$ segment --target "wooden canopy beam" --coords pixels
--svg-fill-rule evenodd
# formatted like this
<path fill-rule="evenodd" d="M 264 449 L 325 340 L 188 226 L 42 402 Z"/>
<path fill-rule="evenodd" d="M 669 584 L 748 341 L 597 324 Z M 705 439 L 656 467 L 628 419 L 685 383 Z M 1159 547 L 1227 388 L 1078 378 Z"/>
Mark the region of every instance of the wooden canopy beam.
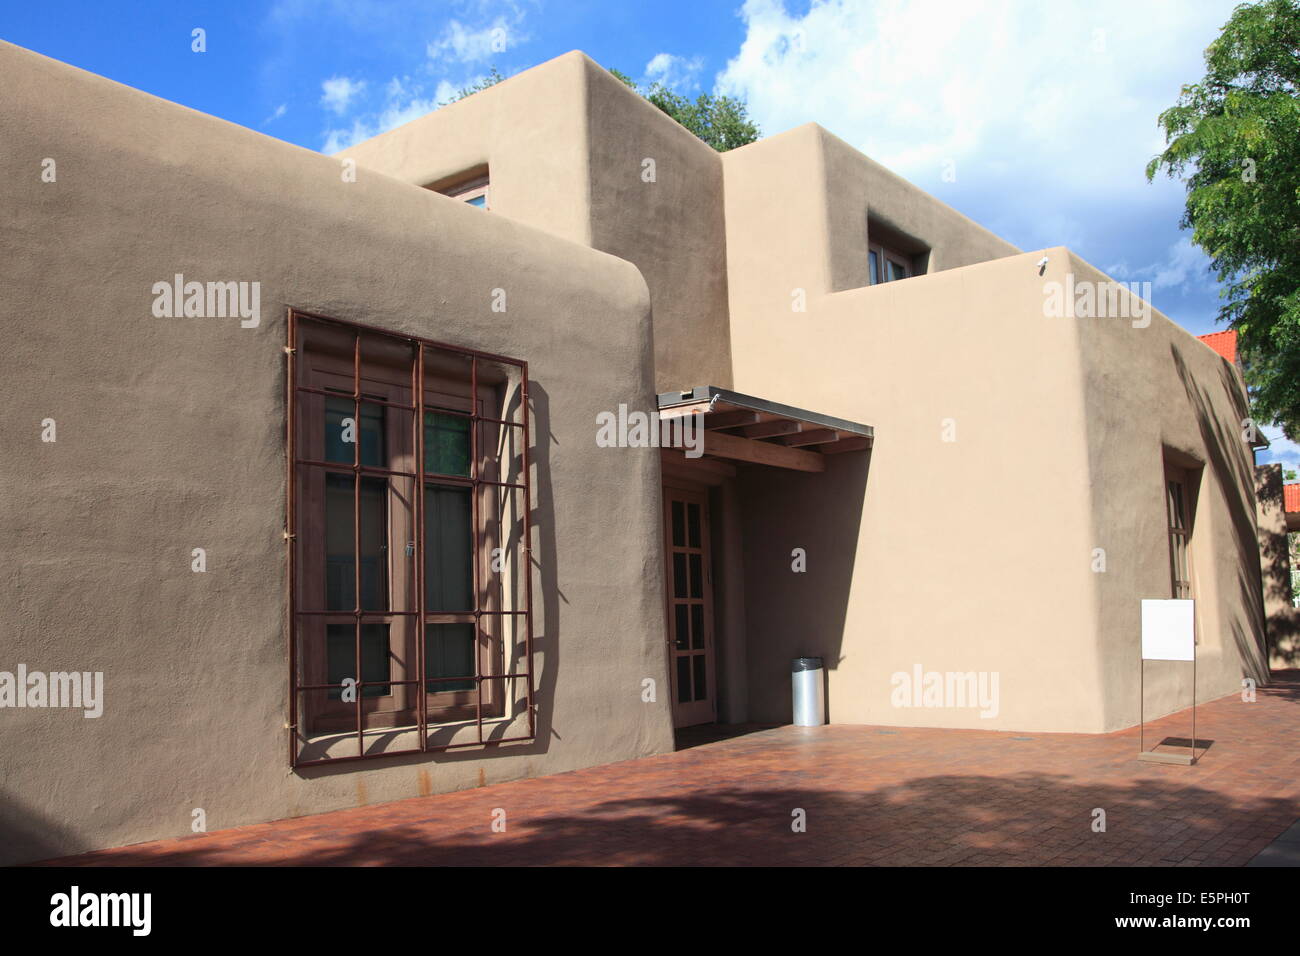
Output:
<path fill-rule="evenodd" d="M 713 431 L 706 431 L 704 435 L 703 454 L 755 464 L 759 464 L 807 472 L 823 472 L 826 467 L 824 459 L 817 453 Z"/>

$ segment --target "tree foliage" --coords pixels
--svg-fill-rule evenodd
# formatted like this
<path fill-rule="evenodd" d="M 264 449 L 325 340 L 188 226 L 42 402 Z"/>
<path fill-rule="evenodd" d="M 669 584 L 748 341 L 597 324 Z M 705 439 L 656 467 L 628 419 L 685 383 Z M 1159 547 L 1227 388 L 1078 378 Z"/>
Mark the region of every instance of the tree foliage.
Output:
<path fill-rule="evenodd" d="M 492 65 L 488 75 L 481 78 L 471 85 L 461 88 L 454 93 L 450 99 L 439 103 L 439 106 L 445 106 L 463 99 L 473 94 L 489 88 L 505 80 L 507 77 L 499 72 L 495 65 Z"/>
<path fill-rule="evenodd" d="M 1181 225 L 1192 230 L 1192 241 L 1207 253 L 1223 289 L 1219 318 L 1236 330 L 1257 421 L 1276 421 L 1293 441 L 1300 433 L 1300 2 L 1296 0 L 1264 0 L 1236 7 L 1221 32 L 1205 52 L 1206 75 L 1200 82 L 1184 87 L 1176 105 L 1162 112 L 1158 121 L 1168 145 L 1147 167 L 1148 180 L 1161 171 L 1185 179 L 1188 194 Z"/>
<path fill-rule="evenodd" d="M 748 117 L 747 105 L 744 101 L 730 96 L 701 93 L 694 101 L 659 82 L 643 89 L 628 75 L 618 70 L 610 70 L 613 75 L 653 104 L 715 150 L 724 152 L 756 141 L 760 135 L 759 127 Z"/>

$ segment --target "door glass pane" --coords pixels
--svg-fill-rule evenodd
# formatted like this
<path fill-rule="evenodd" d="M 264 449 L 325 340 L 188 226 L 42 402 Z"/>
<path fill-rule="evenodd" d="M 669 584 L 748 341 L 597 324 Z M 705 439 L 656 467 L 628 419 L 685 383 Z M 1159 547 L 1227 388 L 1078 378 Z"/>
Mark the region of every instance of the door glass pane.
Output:
<path fill-rule="evenodd" d="M 675 647 L 680 650 L 685 650 L 689 648 L 690 624 L 688 606 L 683 604 L 675 604 Z"/>
<path fill-rule="evenodd" d="M 461 677 L 473 677 L 476 673 L 474 627 L 473 623 L 426 624 L 425 652 L 426 678 Z M 471 690 L 475 688 L 475 680 L 469 680 L 429 683 L 427 687 L 428 693 Z"/>
<path fill-rule="evenodd" d="M 705 636 L 704 619 L 704 604 L 691 604 L 691 624 L 692 646 L 695 650 L 703 649 Z"/>
<path fill-rule="evenodd" d="M 326 461 L 352 464 L 354 460 L 354 445 L 352 441 L 344 441 L 345 437 L 360 438 L 360 464 L 374 467 L 386 467 L 386 452 L 384 438 L 384 406 L 362 401 L 357 427 L 351 429 L 351 435 L 347 434 L 345 420 L 353 418 L 355 410 L 354 402 L 349 398 L 326 397 L 325 402 L 324 447 Z"/>
<path fill-rule="evenodd" d="M 698 504 L 692 503 L 688 505 L 687 514 L 687 523 L 689 547 L 694 548 L 701 548 L 700 508 Z"/>
<path fill-rule="evenodd" d="M 698 701 L 706 699 L 707 693 L 705 654 L 697 654 L 691 656 L 694 666 L 694 700 Z"/>
<path fill-rule="evenodd" d="M 692 701 L 690 655 L 684 655 L 677 658 L 676 664 L 677 682 L 677 699 L 679 703 L 688 703 Z"/>
<path fill-rule="evenodd" d="M 426 609 L 430 612 L 460 612 L 473 610 L 472 579 L 471 492 L 466 486 L 427 485 L 425 489 L 425 545 Z"/>
<path fill-rule="evenodd" d="M 355 676 L 356 669 L 355 650 L 355 625 L 350 622 L 345 624 L 328 624 L 326 631 L 327 683 L 337 684 Z M 362 682 L 384 681 L 390 678 L 389 659 L 389 625 L 382 623 L 363 623 L 361 627 Z M 387 696 L 392 692 L 389 685 L 380 685 L 362 687 L 360 695 L 364 698 Z M 331 688 L 328 693 L 330 700 L 342 700 L 342 688 Z"/>
<path fill-rule="evenodd" d="M 686 543 L 686 539 L 684 529 L 684 513 L 683 502 L 674 500 L 671 504 L 672 514 L 672 542 L 674 547 L 684 547 Z"/>
<path fill-rule="evenodd" d="M 436 411 L 426 411 L 424 421 L 425 471 L 431 473 L 470 477 L 470 434 L 468 417 Z"/>
<path fill-rule="evenodd" d="M 689 561 L 691 570 L 690 581 L 690 597 L 695 598 L 703 598 L 702 563 L 702 556 L 696 552 L 689 555 Z"/>
<path fill-rule="evenodd" d="M 325 474 L 326 610 L 354 610 L 355 606 L 353 496 L 353 475 Z M 360 531 L 362 606 L 365 610 L 383 611 L 388 609 L 387 552 L 387 482 L 381 478 L 364 477 L 360 484 L 361 513 Z"/>
<path fill-rule="evenodd" d="M 688 590 L 686 568 L 686 555 L 679 552 L 673 554 L 673 596 L 679 598 L 686 598 Z"/>

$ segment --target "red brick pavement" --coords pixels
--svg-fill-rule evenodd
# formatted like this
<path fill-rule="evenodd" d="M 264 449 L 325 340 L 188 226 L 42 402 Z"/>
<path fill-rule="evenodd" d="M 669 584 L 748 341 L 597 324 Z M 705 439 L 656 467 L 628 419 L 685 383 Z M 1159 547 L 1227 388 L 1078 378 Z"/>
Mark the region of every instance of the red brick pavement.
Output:
<path fill-rule="evenodd" d="M 787 864 L 876 865 L 1133 865 L 1228 866 L 1244 864 L 1300 817 L 1300 672 L 1284 672 L 1249 705 L 1232 695 L 1198 707 L 1198 735 L 1213 742 L 1195 767 L 1138 763 L 1136 729 L 1105 735 L 1039 734 L 852 726 L 769 729 L 664 755 L 545 777 L 119 848 L 53 861 L 65 865 L 362 865 L 635 864 L 706 865 Z M 1148 742 L 1187 734 L 1187 712 L 1148 725 Z M 495 834 L 489 826 L 495 807 L 507 810 L 507 832 Z M 791 832 L 793 810 L 807 811 L 807 833 Z M 1106 833 L 1092 832 L 1093 808 L 1106 810 Z"/>

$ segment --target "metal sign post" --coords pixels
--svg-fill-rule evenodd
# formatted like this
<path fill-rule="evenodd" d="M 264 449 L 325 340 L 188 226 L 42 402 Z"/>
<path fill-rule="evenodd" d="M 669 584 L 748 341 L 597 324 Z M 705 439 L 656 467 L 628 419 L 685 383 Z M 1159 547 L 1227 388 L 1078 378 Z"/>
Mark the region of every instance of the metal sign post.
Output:
<path fill-rule="evenodd" d="M 1196 762 L 1196 676 L 1195 613 L 1193 600 L 1144 600 L 1142 602 L 1142 622 L 1140 676 L 1140 717 L 1139 760 L 1168 764 L 1191 765 Z M 1192 733 L 1190 754 L 1159 753 L 1145 750 L 1145 665 L 1148 660 L 1190 661 L 1192 665 Z"/>

